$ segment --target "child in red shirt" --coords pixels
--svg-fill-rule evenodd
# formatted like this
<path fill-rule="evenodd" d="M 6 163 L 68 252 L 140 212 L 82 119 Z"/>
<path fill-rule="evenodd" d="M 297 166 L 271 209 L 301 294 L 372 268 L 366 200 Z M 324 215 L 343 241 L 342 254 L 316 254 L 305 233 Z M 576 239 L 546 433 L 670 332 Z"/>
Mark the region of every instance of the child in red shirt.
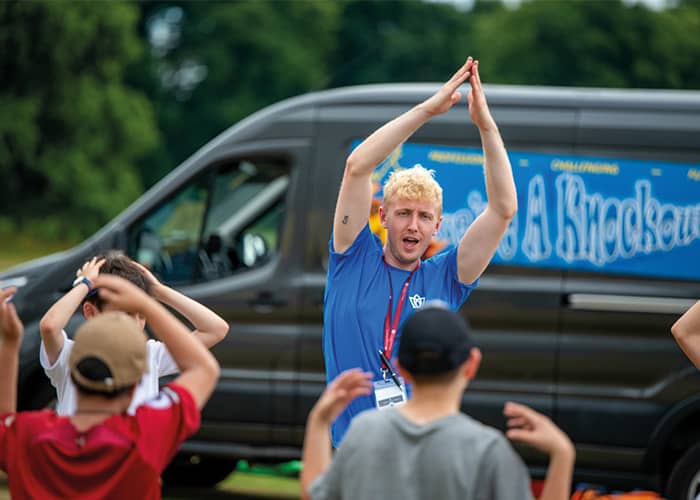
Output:
<path fill-rule="evenodd" d="M 161 305 L 134 285 L 118 277 L 104 275 L 94 280 L 101 298 L 125 313 L 113 312 L 103 314 L 87 322 L 78 330 L 69 362 L 72 379 L 78 390 L 77 411 L 72 417 L 62 417 L 50 410 L 16 413 L 16 393 L 19 349 L 24 328 L 10 300 L 15 289 L 0 290 L 0 469 L 7 472 L 10 492 L 13 499 L 34 498 L 161 498 L 159 476 L 183 441 L 197 430 L 200 420 L 200 410 L 209 398 L 218 378 L 220 368 L 214 357 L 185 327 Z M 131 316 L 139 313 L 147 319 L 155 335 L 164 342 L 180 369 L 180 376 L 157 395 L 137 409 L 135 415 L 126 414 L 136 385 L 147 370 L 146 337 Z"/>

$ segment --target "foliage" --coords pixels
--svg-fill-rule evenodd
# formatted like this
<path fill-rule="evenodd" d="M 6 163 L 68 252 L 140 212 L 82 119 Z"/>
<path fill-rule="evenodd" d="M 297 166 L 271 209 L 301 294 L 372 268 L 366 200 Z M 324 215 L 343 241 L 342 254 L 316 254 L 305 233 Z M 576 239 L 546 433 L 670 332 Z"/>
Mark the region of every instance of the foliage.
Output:
<path fill-rule="evenodd" d="M 700 89 L 700 4 L 700 0 L 674 0 L 667 9 L 657 11 L 617 0 L 576 2 L 533 0 L 507 7 L 497 1 L 477 0 L 469 11 L 454 4 L 416 0 L 338 0 L 205 2 L 180 0 L 155 2 L 96 2 L 49 0 L 26 2 L 0 1 L 0 170 L 0 227 L 2 235 L 28 231 L 50 239 L 74 240 L 90 234 L 161 177 L 221 131 L 258 109 L 289 96 L 332 87 L 376 82 L 444 80 L 467 54 L 478 56 L 485 83 Z"/>
<path fill-rule="evenodd" d="M 0 75 L 0 106 L 4 110 L 0 117 L 0 215 L 17 230 L 36 224 L 46 238 L 80 238 L 94 230 L 141 193 L 141 184 L 132 162 L 157 143 L 152 106 L 141 93 L 124 85 L 123 76 L 126 66 L 139 57 L 143 46 L 136 33 L 138 11 L 129 4 L 111 3 L 109 10 L 99 4 L 76 2 L 0 2 Z"/>
<path fill-rule="evenodd" d="M 399 2 L 388 2 L 380 0 L 367 1 L 348 1 L 343 3 L 342 21 L 338 41 L 338 47 L 334 55 L 335 64 L 329 86 L 336 86 L 383 82 L 442 81 L 454 72 L 457 64 L 470 54 L 471 14 L 458 11 L 453 5 L 410 0 Z"/>
<path fill-rule="evenodd" d="M 213 137 L 240 119 L 265 106 L 284 98 L 326 87 L 330 54 L 337 39 L 338 9 L 336 3 L 313 1 L 296 2 L 261 0 L 254 2 L 170 2 L 166 4 L 141 3 L 143 19 L 142 29 L 146 37 L 150 35 L 152 50 L 143 64 L 149 68 L 159 84 L 149 87 L 149 95 L 158 109 L 159 125 L 165 136 L 165 141 L 142 170 L 144 182 L 150 184 Z"/>
<path fill-rule="evenodd" d="M 642 88 L 700 88 L 700 71 L 695 63 L 700 57 L 700 38 L 689 34 L 700 32 L 700 11 L 690 6 L 656 12 L 640 5 L 628 6 L 619 1 L 562 3 L 543 0 L 523 2 L 517 9 L 502 9 L 482 17 L 475 30 L 481 57 L 487 65 L 485 80 L 490 82 L 523 84 Z"/>

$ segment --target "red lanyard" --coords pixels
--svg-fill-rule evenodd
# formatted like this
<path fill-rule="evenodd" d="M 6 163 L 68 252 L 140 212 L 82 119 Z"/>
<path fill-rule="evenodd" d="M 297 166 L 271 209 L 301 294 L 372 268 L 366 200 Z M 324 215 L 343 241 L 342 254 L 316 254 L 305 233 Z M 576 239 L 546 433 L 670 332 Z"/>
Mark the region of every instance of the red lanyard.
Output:
<path fill-rule="evenodd" d="M 384 325 L 384 353 L 387 359 L 390 360 L 393 349 L 399 322 L 403 306 L 405 302 L 410 282 L 414 274 L 420 265 L 420 259 L 415 269 L 409 275 L 404 282 L 394 316 L 393 321 L 391 315 L 393 307 L 393 286 L 389 267 L 385 260 L 383 260 L 387 273 L 389 281 L 389 302 Z M 385 369 L 390 367 L 382 366 Z"/>

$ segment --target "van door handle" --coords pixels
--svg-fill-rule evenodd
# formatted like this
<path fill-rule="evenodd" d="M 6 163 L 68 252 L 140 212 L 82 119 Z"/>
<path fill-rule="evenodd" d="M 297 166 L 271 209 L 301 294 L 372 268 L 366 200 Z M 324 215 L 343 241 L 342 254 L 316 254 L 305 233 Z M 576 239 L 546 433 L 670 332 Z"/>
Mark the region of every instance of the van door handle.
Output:
<path fill-rule="evenodd" d="M 689 299 L 662 297 L 619 295 L 574 293 L 567 296 L 568 308 L 579 310 L 622 312 L 653 313 L 682 314 L 693 305 L 697 301 Z"/>
<path fill-rule="evenodd" d="M 256 298 L 250 301 L 249 305 L 258 312 L 264 313 L 268 313 L 280 308 L 285 307 L 288 303 L 287 301 L 276 298 L 272 292 L 264 291 L 265 292 L 260 292 Z"/>

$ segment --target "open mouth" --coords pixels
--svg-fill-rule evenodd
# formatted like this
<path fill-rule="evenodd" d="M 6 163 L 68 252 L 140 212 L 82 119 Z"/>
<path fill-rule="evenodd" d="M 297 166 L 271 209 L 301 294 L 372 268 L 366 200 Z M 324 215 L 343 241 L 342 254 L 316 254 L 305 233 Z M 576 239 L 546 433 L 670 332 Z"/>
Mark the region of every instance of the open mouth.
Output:
<path fill-rule="evenodd" d="M 411 237 L 404 237 L 402 241 L 403 241 L 404 247 L 409 250 L 413 249 L 419 244 L 419 240 L 417 238 Z"/>

